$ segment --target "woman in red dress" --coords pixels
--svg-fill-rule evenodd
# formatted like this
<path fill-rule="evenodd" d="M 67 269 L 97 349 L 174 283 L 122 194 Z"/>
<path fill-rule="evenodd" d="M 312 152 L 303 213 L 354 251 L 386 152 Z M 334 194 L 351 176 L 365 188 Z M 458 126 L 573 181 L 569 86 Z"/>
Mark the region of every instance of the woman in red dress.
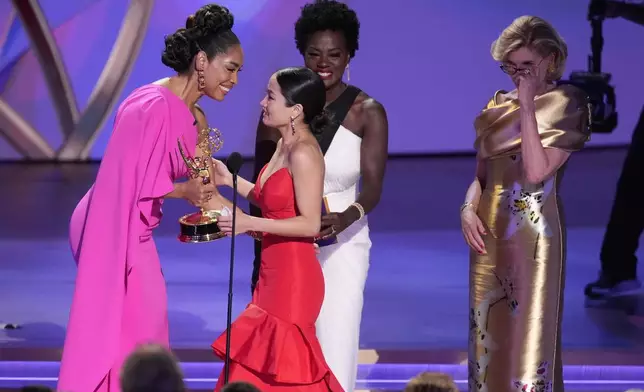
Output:
<path fill-rule="evenodd" d="M 331 121 L 324 110 L 326 94 L 324 83 L 316 73 L 307 68 L 287 68 L 277 72 L 270 78 L 266 96 L 262 101 L 263 121 L 267 126 L 279 129 L 281 136 L 271 160 L 261 171 L 256 185 L 242 178 L 238 179 L 238 193 L 262 209 L 262 219 L 237 212 L 235 233 L 251 233 L 262 241 L 262 256 L 259 279 L 250 304 L 231 326 L 230 381 L 245 381 L 254 384 L 264 392 L 290 390 L 313 392 L 343 391 L 324 359 L 316 334 L 315 325 L 324 297 L 324 281 L 320 265 L 316 257 L 313 239 L 320 232 L 324 169 L 324 158 L 314 134 L 322 132 Z M 232 185 L 232 177 L 223 163 L 216 161 L 218 185 Z M 225 332 L 211 345 L 218 357 L 225 358 Z M 232 234 L 231 216 L 219 218 L 219 226 L 225 233 Z M 223 371 L 215 390 L 219 391 L 223 386 Z"/>

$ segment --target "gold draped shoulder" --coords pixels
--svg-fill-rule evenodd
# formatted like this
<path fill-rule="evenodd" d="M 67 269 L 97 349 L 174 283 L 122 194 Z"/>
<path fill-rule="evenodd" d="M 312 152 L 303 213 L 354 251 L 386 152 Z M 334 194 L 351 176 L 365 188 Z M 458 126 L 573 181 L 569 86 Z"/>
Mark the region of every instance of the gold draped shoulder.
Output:
<path fill-rule="evenodd" d="M 580 89 L 571 85 L 561 85 L 540 96 L 535 98 L 537 124 L 543 147 L 556 148 L 571 152 L 580 150 L 590 138 L 589 121 L 589 104 L 586 94 Z M 509 97 L 499 90 L 475 120 L 476 140 L 474 146 L 478 153 L 478 158 L 483 159 L 520 153 L 521 145 L 521 135 L 519 103 L 518 99 Z"/>

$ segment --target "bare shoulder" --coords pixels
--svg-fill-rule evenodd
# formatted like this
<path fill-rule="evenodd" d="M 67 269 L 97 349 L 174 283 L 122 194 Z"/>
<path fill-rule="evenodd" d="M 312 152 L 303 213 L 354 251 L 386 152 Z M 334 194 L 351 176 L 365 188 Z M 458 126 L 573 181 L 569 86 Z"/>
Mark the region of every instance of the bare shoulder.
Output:
<path fill-rule="evenodd" d="M 312 141 L 302 141 L 293 146 L 289 152 L 289 159 L 290 165 L 300 167 L 311 167 L 319 164 L 323 164 L 323 158 L 318 142 L 314 140 Z"/>
<path fill-rule="evenodd" d="M 356 99 L 353 104 L 351 109 L 356 111 L 361 117 L 368 118 L 379 118 L 386 119 L 386 111 L 384 105 L 363 91 L 361 91 Z"/>

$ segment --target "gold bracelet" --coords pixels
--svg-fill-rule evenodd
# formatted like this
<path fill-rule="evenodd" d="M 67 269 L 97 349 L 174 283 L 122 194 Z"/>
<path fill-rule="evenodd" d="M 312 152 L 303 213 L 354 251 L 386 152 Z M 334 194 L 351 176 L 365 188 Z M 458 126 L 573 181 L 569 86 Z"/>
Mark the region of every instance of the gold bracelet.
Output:
<path fill-rule="evenodd" d="M 361 204 L 357 202 L 355 202 L 351 204 L 351 206 L 356 208 L 359 212 L 360 216 L 359 219 L 362 219 L 365 215 L 365 211 Z"/>
<path fill-rule="evenodd" d="M 472 207 L 474 210 L 474 206 L 473 203 L 469 202 L 466 202 L 462 204 L 460 208 L 460 213 L 461 213 L 468 207 Z"/>

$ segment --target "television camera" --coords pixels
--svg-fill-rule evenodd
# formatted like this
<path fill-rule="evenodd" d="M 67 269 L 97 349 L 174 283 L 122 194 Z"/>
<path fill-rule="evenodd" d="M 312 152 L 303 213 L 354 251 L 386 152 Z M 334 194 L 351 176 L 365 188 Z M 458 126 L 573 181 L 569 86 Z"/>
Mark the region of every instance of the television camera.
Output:
<path fill-rule="evenodd" d="M 589 8 L 588 17 L 591 27 L 591 53 L 588 57 L 588 71 L 572 71 L 568 80 L 561 80 L 558 84 L 569 84 L 574 85 L 585 91 L 588 96 L 591 107 L 590 130 L 594 133 L 610 133 L 614 131 L 618 123 L 618 115 L 616 109 L 616 98 L 614 88 L 610 83 L 612 75 L 601 71 L 601 64 L 604 41 L 603 34 L 603 23 L 605 19 L 606 0 L 592 0 Z"/>

